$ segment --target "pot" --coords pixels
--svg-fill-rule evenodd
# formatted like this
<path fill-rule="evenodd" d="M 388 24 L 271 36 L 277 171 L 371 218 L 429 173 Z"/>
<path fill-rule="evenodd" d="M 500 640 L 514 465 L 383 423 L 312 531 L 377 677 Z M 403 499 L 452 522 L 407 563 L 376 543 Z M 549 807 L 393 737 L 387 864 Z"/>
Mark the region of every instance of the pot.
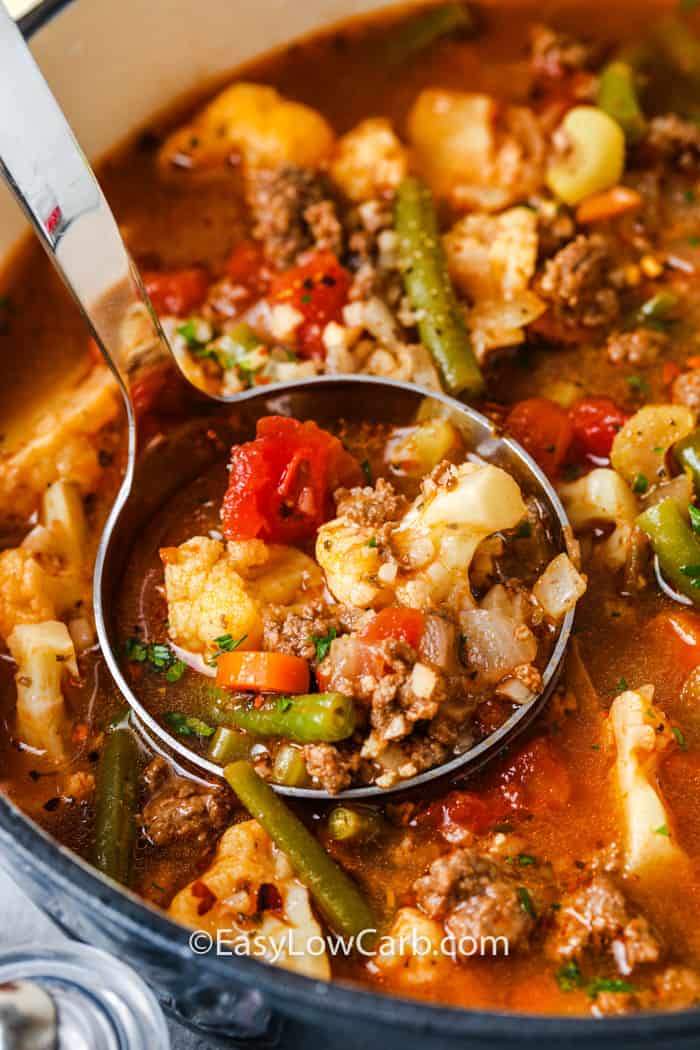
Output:
<path fill-rule="evenodd" d="M 616 1050 L 648 1044 L 659 1048 L 697 1047 L 700 1036 L 700 1012 L 623 1017 L 606 1020 L 547 1018 L 455 1009 L 386 997 L 353 987 L 318 982 L 247 959 L 206 954 L 198 958 L 190 945 L 190 933 L 104 877 L 44 833 L 0 794 L 0 863 L 30 896 L 68 935 L 105 949 L 134 966 L 171 1010 L 196 1030 L 210 1034 L 211 1045 L 268 1047 L 306 1044 L 355 1050 L 372 1045 L 409 1050 L 510 1047 L 524 1042 L 544 1048 L 565 1046 Z M 175 98 L 218 77 L 247 59 L 328 21 L 384 6 L 382 0 L 305 0 L 304 4 L 275 0 L 207 0 L 204 18 L 201 0 L 118 0 L 47 0 L 21 23 L 37 57 L 89 156 L 95 159 Z M 0 258 L 6 259 L 23 231 L 22 218 L 3 189 L 0 193 Z M 9 383 L 18 363 L 3 362 L 3 370 Z"/>

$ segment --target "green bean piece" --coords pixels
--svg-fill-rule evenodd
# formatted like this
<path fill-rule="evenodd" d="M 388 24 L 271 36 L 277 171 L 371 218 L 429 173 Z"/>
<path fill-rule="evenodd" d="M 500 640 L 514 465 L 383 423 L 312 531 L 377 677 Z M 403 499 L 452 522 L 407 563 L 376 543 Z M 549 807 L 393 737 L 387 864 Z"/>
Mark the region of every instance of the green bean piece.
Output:
<path fill-rule="evenodd" d="M 649 536 L 663 576 L 673 588 L 690 599 L 695 605 L 700 605 L 700 540 L 693 532 L 674 499 L 668 498 L 650 507 L 637 518 L 637 525 Z"/>
<path fill-rule="evenodd" d="M 678 296 L 667 290 L 659 292 L 649 299 L 644 302 L 639 308 L 637 314 L 637 318 L 640 323 L 644 324 L 664 322 L 668 320 L 669 316 L 677 306 L 679 302 Z"/>
<path fill-rule="evenodd" d="M 289 744 L 284 744 L 276 751 L 272 769 L 272 778 L 275 783 L 288 787 L 302 787 L 309 780 L 303 753 L 299 748 Z"/>
<path fill-rule="evenodd" d="M 472 348 L 470 338 L 449 275 L 432 194 L 422 180 L 408 176 L 402 181 L 397 192 L 395 208 L 395 226 L 399 236 L 401 264 L 405 289 L 412 306 L 419 316 L 418 327 L 421 339 L 435 360 L 451 393 L 477 396 L 484 390 L 484 380 Z"/>
<path fill-rule="evenodd" d="M 700 430 L 695 430 L 673 446 L 673 453 L 674 459 L 680 468 L 690 474 L 696 494 L 700 496 Z"/>
<path fill-rule="evenodd" d="M 267 699 L 257 708 L 252 701 L 229 709 L 221 716 L 223 721 L 258 737 L 281 737 L 294 743 L 337 742 L 345 739 L 353 733 L 356 725 L 356 711 L 353 699 L 338 693 L 321 693 Z"/>
<path fill-rule="evenodd" d="M 363 937 L 361 947 L 369 948 L 376 933 L 376 922 L 369 904 L 356 885 L 326 852 L 314 836 L 290 810 L 269 785 L 257 775 L 250 762 L 241 761 L 228 765 L 224 771 L 225 778 L 245 808 L 263 826 L 279 849 L 284 852 L 299 878 L 308 888 L 320 912 L 332 928 L 345 936 L 357 937 L 365 931 L 372 931 Z"/>
<path fill-rule="evenodd" d="M 346 841 L 365 842 L 373 838 L 382 830 L 383 820 L 378 812 L 367 807 L 354 807 L 338 806 L 332 810 L 328 817 L 327 828 L 330 838 L 336 841 Z"/>
<path fill-rule="evenodd" d="M 399 25 L 393 33 L 391 42 L 385 52 L 384 59 L 389 66 L 402 64 L 440 40 L 458 31 L 465 32 L 474 29 L 474 21 L 471 11 L 462 3 L 448 3 L 433 7 Z"/>
<path fill-rule="evenodd" d="M 107 731 L 97 772 L 95 828 L 93 854 L 95 866 L 105 874 L 125 885 L 129 885 L 133 848 L 136 831 L 135 815 L 138 785 L 138 745 L 131 731 L 123 726 L 123 718 L 120 726 Z"/>
<path fill-rule="evenodd" d="M 233 761 L 249 757 L 253 742 L 251 738 L 239 730 L 230 728 L 226 726 L 219 726 L 212 737 L 208 749 L 208 757 L 218 764 L 223 766 Z"/>
<path fill-rule="evenodd" d="M 635 143 L 643 136 L 646 128 L 646 121 L 640 106 L 637 92 L 635 72 L 629 64 L 621 61 L 613 61 L 605 67 L 600 77 L 597 100 L 598 106 L 619 123 L 625 133 L 628 142 Z"/>

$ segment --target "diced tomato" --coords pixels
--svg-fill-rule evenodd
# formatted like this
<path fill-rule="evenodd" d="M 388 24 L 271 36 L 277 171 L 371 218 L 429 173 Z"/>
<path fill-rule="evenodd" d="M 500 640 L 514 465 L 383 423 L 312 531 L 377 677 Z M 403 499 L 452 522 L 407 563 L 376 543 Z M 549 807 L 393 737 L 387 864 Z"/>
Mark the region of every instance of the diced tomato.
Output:
<path fill-rule="evenodd" d="M 465 829 L 476 834 L 484 834 L 507 815 L 510 808 L 492 794 L 478 795 L 472 792 L 455 790 L 451 792 L 443 799 L 433 802 L 415 818 L 418 824 L 438 828 L 450 838 L 456 837 L 451 833 L 456 829 Z"/>
<path fill-rule="evenodd" d="M 266 293 L 271 277 L 271 273 L 260 246 L 252 241 L 242 241 L 234 250 L 226 265 L 226 274 L 232 281 L 243 286 L 249 290 L 251 299 L 262 297 Z"/>
<path fill-rule="evenodd" d="M 585 398 L 574 403 L 569 410 L 569 417 L 573 430 L 573 441 L 570 453 L 572 459 L 586 459 L 599 466 L 608 464 L 614 438 L 629 417 L 613 400 L 606 398 Z"/>
<path fill-rule="evenodd" d="M 269 541 L 292 543 L 313 537 L 319 526 L 333 514 L 332 492 L 338 487 L 362 484 L 363 475 L 359 464 L 344 448 L 339 440 L 310 421 L 304 423 L 283 416 L 268 416 L 258 421 L 255 440 L 232 449 L 230 479 L 222 510 L 225 536 L 230 540 L 260 538 Z"/>
<path fill-rule="evenodd" d="M 521 443 L 547 475 L 551 478 L 556 478 L 559 469 L 567 457 L 573 436 L 573 429 L 567 413 L 560 405 L 546 398 L 539 397 L 518 402 L 510 412 L 505 422 L 505 430 Z"/>
<path fill-rule="evenodd" d="M 670 665 L 685 675 L 700 664 L 700 616 L 690 611 L 675 611 L 657 615 L 648 625 L 647 629 L 653 639 L 654 646 L 662 650 Z"/>
<path fill-rule="evenodd" d="M 394 639 L 403 641 L 414 648 L 418 647 L 425 628 L 425 617 L 419 610 L 409 608 L 393 607 L 381 610 L 362 632 L 361 638 L 367 642 L 372 643 L 378 642 L 388 639 Z"/>
<path fill-rule="evenodd" d="M 497 779 L 500 796 L 514 809 L 524 809 L 539 816 L 565 807 L 571 796 L 571 780 L 564 761 L 556 752 L 549 738 L 538 737 L 516 751 L 508 755 Z"/>
<path fill-rule="evenodd" d="M 305 263 L 281 274 L 273 280 L 268 297 L 271 305 L 288 304 L 301 314 L 303 318 L 296 331 L 296 349 L 303 355 L 309 357 L 322 357 L 324 353 L 322 335 L 325 327 L 330 321 L 341 321 L 342 310 L 347 301 L 351 280 L 349 272 L 341 266 L 334 254 L 328 251 L 320 251 Z"/>
<path fill-rule="evenodd" d="M 206 296 L 209 284 L 209 278 L 206 270 L 200 267 L 166 272 L 147 272 L 143 274 L 143 281 L 154 308 L 159 315 L 172 314 L 178 316 L 184 316 L 202 303 Z"/>

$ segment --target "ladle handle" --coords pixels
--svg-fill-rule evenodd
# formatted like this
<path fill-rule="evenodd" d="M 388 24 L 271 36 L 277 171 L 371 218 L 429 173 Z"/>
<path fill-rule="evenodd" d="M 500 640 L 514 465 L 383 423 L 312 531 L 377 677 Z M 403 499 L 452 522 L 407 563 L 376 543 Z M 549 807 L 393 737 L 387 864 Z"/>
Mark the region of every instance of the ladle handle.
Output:
<path fill-rule="evenodd" d="M 143 359 L 167 350 L 167 344 L 109 206 L 91 168 L 21 34 L 0 0 L 0 170 L 82 313 L 102 353 L 120 382 L 130 416 L 129 376 Z M 133 314 L 138 325 L 138 340 L 129 340 L 125 334 Z"/>

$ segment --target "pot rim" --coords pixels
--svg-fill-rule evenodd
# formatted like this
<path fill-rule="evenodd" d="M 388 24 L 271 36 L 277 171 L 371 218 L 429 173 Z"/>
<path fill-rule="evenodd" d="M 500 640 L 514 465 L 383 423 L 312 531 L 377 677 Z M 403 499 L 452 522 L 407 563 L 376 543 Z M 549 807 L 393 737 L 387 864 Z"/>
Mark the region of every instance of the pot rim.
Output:
<path fill-rule="evenodd" d="M 605 1032 L 626 1042 L 697 1035 L 699 1020 L 698 1009 L 606 1018 L 605 1022 L 589 1017 L 552 1016 L 468 1009 L 379 994 L 362 987 L 315 980 L 252 959 L 239 957 L 195 956 L 189 946 L 189 931 L 103 875 L 29 819 L 10 799 L 0 793 L 0 844 L 4 857 L 16 857 L 37 870 L 65 896 L 77 900 L 82 906 L 88 897 L 120 928 L 132 930 L 136 940 L 148 940 L 152 946 L 201 967 L 221 981 L 237 981 L 249 991 L 259 991 L 272 1009 L 280 1008 L 283 1013 L 317 1019 L 318 1012 L 351 1022 L 362 1019 L 450 1036 L 473 1037 L 499 1045 L 503 1040 L 541 1039 L 562 1040 L 587 1045 Z M 19 20 L 19 27 L 28 40 L 75 0 L 43 0 Z M 12 865 L 2 861 L 12 875 Z"/>

